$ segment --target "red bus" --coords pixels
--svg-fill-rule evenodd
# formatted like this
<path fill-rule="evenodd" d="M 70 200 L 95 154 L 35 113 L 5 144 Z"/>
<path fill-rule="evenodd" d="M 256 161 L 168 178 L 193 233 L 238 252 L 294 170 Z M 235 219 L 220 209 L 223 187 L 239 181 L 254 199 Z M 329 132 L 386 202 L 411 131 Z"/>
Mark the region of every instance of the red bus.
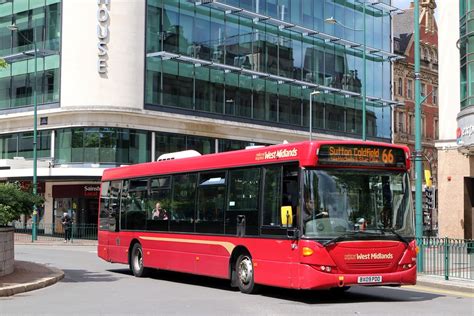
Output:
<path fill-rule="evenodd" d="M 98 256 L 109 262 L 128 264 L 135 277 L 142 277 L 152 269 L 162 269 L 228 279 L 244 293 L 253 293 L 259 285 L 299 289 L 348 288 L 352 285 L 386 285 L 397 286 L 416 283 L 416 246 L 414 236 L 414 215 L 409 176 L 409 152 L 407 147 L 383 143 L 338 141 L 313 141 L 269 146 L 187 158 L 166 160 L 104 170 L 101 187 L 98 244 Z M 156 202 L 160 203 L 162 216 L 153 216 Z"/>

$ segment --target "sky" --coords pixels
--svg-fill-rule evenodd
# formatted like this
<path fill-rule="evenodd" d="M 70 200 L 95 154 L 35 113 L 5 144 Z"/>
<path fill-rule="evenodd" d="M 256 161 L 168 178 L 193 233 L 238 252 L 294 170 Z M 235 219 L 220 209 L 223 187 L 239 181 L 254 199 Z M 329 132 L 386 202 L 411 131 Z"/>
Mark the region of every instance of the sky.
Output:
<path fill-rule="evenodd" d="M 392 5 L 396 7 L 401 9 L 405 9 L 409 8 L 411 2 L 415 0 L 392 0 Z M 438 17 L 437 13 L 437 9 L 435 9 L 435 15 L 436 19 Z M 421 4 L 421 0 L 419 1 Z"/>
<path fill-rule="evenodd" d="M 398 8 L 403 9 L 409 8 L 409 3 L 414 0 L 392 0 L 392 5 Z"/>

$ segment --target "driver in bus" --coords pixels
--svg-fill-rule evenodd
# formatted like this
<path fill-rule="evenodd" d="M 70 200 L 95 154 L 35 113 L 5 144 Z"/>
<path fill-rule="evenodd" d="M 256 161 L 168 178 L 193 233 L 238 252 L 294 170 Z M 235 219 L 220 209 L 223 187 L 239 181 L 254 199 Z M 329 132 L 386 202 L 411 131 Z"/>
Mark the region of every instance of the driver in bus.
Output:
<path fill-rule="evenodd" d="M 155 206 L 155 209 L 153 210 L 152 217 L 153 220 L 168 220 L 168 216 L 166 210 L 162 208 L 160 202 L 157 202 Z"/>
<path fill-rule="evenodd" d="M 319 218 L 328 217 L 328 211 L 325 209 L 320 210 L 316 208 L 314 199 L 306 199 L 305 204 L 303 217 L 303 221 L 305 222 L 310 220 Z"/>

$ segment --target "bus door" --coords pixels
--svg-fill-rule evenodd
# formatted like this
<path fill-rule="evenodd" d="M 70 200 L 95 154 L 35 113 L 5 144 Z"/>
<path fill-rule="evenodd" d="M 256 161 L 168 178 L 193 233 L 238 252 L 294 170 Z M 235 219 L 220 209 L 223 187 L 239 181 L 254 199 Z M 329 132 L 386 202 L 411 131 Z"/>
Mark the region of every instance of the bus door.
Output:
<path fill-rule="evenodd" d="M 261 167 L 250 167 L 248 168 L 230 170 L 228 174 L 228 194 L 225 218 L 225 234 L 241 237 L 246 236 L 258 236 L 259 232 L 259 194 L 261 179 Z"/>
<path fill-rule="evenodd" d="M 298 235 L 296 218 L 299 200 L 299 169 L 297 164 L 287 164 L 283 165 L 266 166 L 262 170 L 263 174 L 261 215 L 261 237 L 268 237 L 261 240 L 268 244 L 266 247 L 271 250 L 263 254 L 268 261 L 267 265 L 272 265 L 273 267 L 267 271 L 272 274 L 267 276 L 273 280 L 277 277 L 277 282 L 284 286 L 296 286 L 298 274 Z"/>
<path fill-rule="evenodd" d="M 101 184 L 100 199 L 99 221 L 98 238 L 98 256 L 105 260 L 109 261 L 110 260 L 108 248 L 109 213 L 110 205 L 109 190 L 110 186 L 110 182 L 104 182 Z"/>
<path fill-rule="evenodd" d="M 118 233 L 120 229 L 120 195 L 122 187 L 122 181 L 111 181 L 109 189 L 109 208 L 108 212 L 109 216 L 108 227 L 108 242 L 107 244 L 109 261 L 112 260 L 117 260 L 116 256 L 117 250 L 117 238 L 119 238 Z"/>

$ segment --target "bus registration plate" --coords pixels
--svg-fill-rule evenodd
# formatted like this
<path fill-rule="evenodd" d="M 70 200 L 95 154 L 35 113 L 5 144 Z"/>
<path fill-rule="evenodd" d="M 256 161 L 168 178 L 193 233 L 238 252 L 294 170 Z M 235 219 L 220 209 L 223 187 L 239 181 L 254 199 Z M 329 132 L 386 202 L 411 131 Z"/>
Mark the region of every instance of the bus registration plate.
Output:
<path fill-rule="evenodd" d="M 382 281 L 382 276 L 359 276 L 358 278 L 358 282 L 359 284 L 374 283 L 381 283 Z"/>

